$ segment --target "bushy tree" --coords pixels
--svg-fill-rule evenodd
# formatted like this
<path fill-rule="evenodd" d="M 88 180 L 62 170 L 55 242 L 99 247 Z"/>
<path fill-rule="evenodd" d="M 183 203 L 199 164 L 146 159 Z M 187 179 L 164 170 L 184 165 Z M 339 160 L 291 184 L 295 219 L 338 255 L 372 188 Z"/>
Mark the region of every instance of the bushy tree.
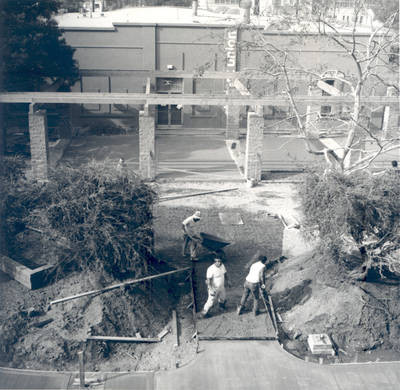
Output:
<path fill-rule="evenodd" d="M 42 232 L 42 243 L 49 248 L 49 242 L 59 246 L 62 253 L 60 265 L 103 270 L 118 277 L 129 274 L 140 275 L 146 272 L 148 263 L 153 259 L 152 205 L 155 199 L 155 193 L 130 170 L 119 171 L 107 162 L 97 163 L 93 162 L 79 168 L 63 166 L 51 172 L 49 181 L 44 184 L 22 179 L 9 191 L 6 201 L 6 219 L 7 229 L 10 233 L 9 242 L 14 241 L 18 232 L 28 227 Z"/>
<path fill-rule="evenodd" d="M 400 274 L 400 260 L 398 254 L 400 247 L 400 176 L 398 172 L 389 170 L 380 175 L 372 176 L 366 173 L 359 173 L 349 176 L 334 170 L 324 174 L 316 170 L 308 173 L 300 192 L 301 203 L 304 216 L 304 226 L 312 236 L 318 236 L 321 249 L 341 262 L 347 259 L 351 249 L 359 252 L 360 263 L 353 275 L 363 280 L 367 275 L 369 269 L 376 268 L 383 274 L 384 270 Z"/>
<path fill-rule="evenodd" d="M 73 58 L 74 51 L 66 42 L 52 17 L 59 10 L 60 3 L 56 0 L 0 0 L 0 21 L 2 33 L 0 35 L 0 50 L 2 61 L 3 84 L 1 88 L 7 91 L 38 91 L 45 85 L 58 80 L 70 85 L 78 78 L 78 69 Z"/>
<path fill-rule="evenodd" d="M 328 167 L 347 174 L 366 169 L 373 165 L 377 157 L 399 149 L 399 138 L 397 125 L 390 121 L 383 132 L 377 131 L 371 119 L 376 112 L 378 105 L 371 105 L 365 101 L 365 97 L 386 94 L 399 95 L 398 79 L 398 51 L 399 33 L 394 27 L 398 16 L 398 11 L 388 12 L 383 22 L 371 26 L 368 33 L 359 34 L 360 19 L 368 4 L 368 0 L 355 0 L 350 25 L 331 19 L 329 11 L 334 1 L 326 0 L 314 3 L 315 7 L 314 12 L 298 21 L 293 20 L 283 21 L 291 31 L 286 44 L 278 44 L 259 28 L 247 27 L 251 33 L 247 42 L 242 42 L 241 51 L 257 51 L 261 58 L 258 70 L 243 71 L 244 80 L 247 75 L 261 74 L 269 84 L 264 85 L 256 79 L 253 83 L 248 83 L 248 93 L 256 95 L 271 94 L 272 84 L 287 96 L 289 109 L 286 119 L 296 126 L 298 136 L 304 140 L 307 152 L 324 157 Z M 333 95 L 350 97 L 352 101 L 334 109 L 330 106 L 306 105 L 297 96 L 307 92 L 311 95 Z M 336 61 L 326 62 L 324 54 L 317 61 L 304 61 L 310 54 L 298 54 L 310 49 L 316 41 L 338 52 Z M 314 141 L 324 132 L 341 132 L 345 138 L 340 147 L 333 149 L 326 146 L 316 147 Z M 264 87 L 265 91 L 258 92 Z"/>

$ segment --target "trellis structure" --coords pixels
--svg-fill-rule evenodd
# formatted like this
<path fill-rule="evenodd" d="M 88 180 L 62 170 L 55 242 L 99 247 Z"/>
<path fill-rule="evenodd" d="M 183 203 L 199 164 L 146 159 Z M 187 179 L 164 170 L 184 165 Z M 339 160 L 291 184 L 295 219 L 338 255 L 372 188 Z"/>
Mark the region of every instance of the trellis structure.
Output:
<path fill-rule="evenodd" d="M 140 111 L 139 120 L 139 160 L 140 172 L 145 179 L 154 179 L 156 175 L 155 144 L 155 129 L 154 106 L 164 104 L 225 106 L 227 115 L 227 127 L 231 126 L 230 113 L 237 114 L 237 110 L 231 108 L 242 106 L 254 107 L 254 112 L 248 112 L 246 153 L 245 162 L 245 179 L 258 181 L 261 177 L 261 156 L 264 126 L 263 113 L 259 108 L 266 105 L 286 105 L 290 102 L 285 95 L 256 97 L 249 95 L 212 95 L 208 96 L 192 94 L 162 94 L 150 93 L 150 82 L 148 77 L 146 93 L 92 93 L 62 92 L 26 92 L 0 93 L 0 103 L 29 103 L 29 128 L 31 152 L 31 162 L 33 175 L 40 180 L 46 180 L 48 173 L 48 160 L 47 122 L 46 111 L 38 109 L 38 104 L 130 104 L 143 105 L 144 109 Z M 367 106 L 385 106 L 383 126 L 396 126 L 398 115 L 399 96 L 386 96 L 363 96 L 363 104 Z M 316 96 L 311 94 L 295 96 L 296 101 L 308 107 L 327 105 L 333 105 L 353 104 L 353 99 L 352 95 L 338 96 Z M 226 73 L 220 77 L 237 79 L 238 75 Z"/>

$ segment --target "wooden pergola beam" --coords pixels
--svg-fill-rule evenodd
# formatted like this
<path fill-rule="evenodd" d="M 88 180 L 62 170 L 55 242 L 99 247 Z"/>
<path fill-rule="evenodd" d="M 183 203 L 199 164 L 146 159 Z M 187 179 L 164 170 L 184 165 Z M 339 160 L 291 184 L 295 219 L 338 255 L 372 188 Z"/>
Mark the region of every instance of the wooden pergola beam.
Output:
<path fill-rule="evenodd" d="M 146 104 L 150 105 L 167 104 L 196 105 L 209 105 L 216 106 L 235 105 L 244 106 L 261 105 L 284 106 L 290 104 L 286 96 L 264 96 L 260 97 L 248 96 L 208 95 L 182 94 L 164 94 L 122 93 L 56 92 L 12 92 L 12 93 L 0 93 L 0 103 L 33 103 L 94 104 Z M 351 104 L 355 101 L 352 96 L 317 96 L 299 95 L 294 97 L 296 101 L 307 105 L 323 105 L 327 104 L 332 105 Z M 391 105 L 399 103 L 399 97 L 395 96 L 366 96 L 362 98 L 362 104 Z"/>
<path fill-rule="evenodd" d="M 104 70 L 88 69 L 80 69 L 80 76 L 127 76 L 141 78 L 153 77 L 168 78 L 182 78 L 205 79 L 239 79 L 262 80 L 276 80 L 276 75 L 269 75 L 261 73 L 255 73 L 254 71 L 228 72 L 221 71 L 217 72 L 205 72 L 197 75 L 196 72 L 174 71 L 159 71 L 137 70 L 120 70 L 108 69 Z M 289 79 L 298 81 L 303 80 L 310 80 L 310 79 L 310 75 L 300 71 L 298 72 L 293 72 L 289 75 Z M 385 74 L 384 77 L 387 82 L 397 82 L 397 74 Z M 311 77 L 313 80 L 316 77 Z"/>

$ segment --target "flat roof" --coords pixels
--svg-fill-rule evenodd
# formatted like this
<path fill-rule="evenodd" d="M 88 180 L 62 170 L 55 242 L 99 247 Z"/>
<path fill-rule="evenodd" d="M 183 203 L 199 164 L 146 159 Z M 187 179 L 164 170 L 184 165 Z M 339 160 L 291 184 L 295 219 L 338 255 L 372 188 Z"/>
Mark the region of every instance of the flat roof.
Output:
<path fill-rule="evenodd" d="M 186 25 L 199 26 L 204 25 L 208 26 L 221 27 L 237 25 L 242 22 L 241 11 L 237 6 L 228 7 L 224 6 L 208 10 L 198 8 L 198 16 L 192 16 L 192 8 L 176 7 L 129 7 L 111 11 L 99 12 L 93 12 L 91 18 L 89 12 L 85 15 L 78 13 L 67 13 L 54 16 L 60 28 L 65 30 L 72 29 L 107 30 L 114 29 L 116 25 L 147 25 L 151 24 L 164 25 L 178 25 L 182 26 Z M 294 33 L 298 30 L 304 31 L 305 27 L 311 32 L 317 33 L 317 28 L 312 29 L 309 23 L 304 22 L 288 24 L 284 17 L 275 15 L 263 16 L 251 15 L 251 26 L 264 29 L 269 32 L 279 31 L 279 33 Z M 346 33 L 352 33 L 352 26 L 346 26 L 339 23 L 334 26 L 341 32 Z M 357 29 L 357 34 L 365 34 L 371 31 L 370 27 L 360 26 Z M 275 28 L 281 24 L 281 28 Z"/>
<path fill-rule="evenodd" d="M 221 13 L 198 9 L 198 16 L 192 16 L 192 8 L 172 7 L 130 7 L 101 13 L 97 12 L 92 13 L 92 18 L 87 12 L 86 17 L 79 13 L 69 13 L 58 15 L 55 18 L 60 28 L 92 28 L 109 28 L 114 26 L 114 24 L 202 24 L 232 25 L 238 23 L 240 19 L 239 8 L 231 9 L 238 11 L 234 13 Z"/>

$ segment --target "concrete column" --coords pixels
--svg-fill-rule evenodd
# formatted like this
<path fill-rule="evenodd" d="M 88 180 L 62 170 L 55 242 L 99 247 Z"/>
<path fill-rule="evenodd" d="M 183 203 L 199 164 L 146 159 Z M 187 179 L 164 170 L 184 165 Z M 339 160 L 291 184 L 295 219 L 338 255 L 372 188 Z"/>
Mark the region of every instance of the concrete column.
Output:
<path fill-rule="evenodd" d="M 156 164 L 155 141 L 155 124 L 154 109 L 145 109 L 145 111 L 140 111 L 139 118 L 139 167 L 140 173 L 144 178 L 149 179 L 154 179 L 156 174 Z"/>
<path fill-rule="evenodd" d="M 34 104 L 30 104 L 29 113 L 29 130 L 30 138 L 31 160 L 31 166 L 33 177 L 38 180 L 43 181 L 48 180 L 48 173 L 49 153 L 48 142 L 47 119 L 46 110 L 35 110 Z"/>
<path fill-rule="evenodd" d="M 240 131 L 239 125 L 240 117 L 240 106 L 236 105 L 230 105 L 225 107 L 226 117 L 226 139 L 229 140 L 235 139 L 239 139 Z"/>
<path fill-rule="evenodd" d="M 397 136 L 399 131 L 398 122 L 399 111 L 398 110 L 398 105 L 391 106 L 385 106 L 384 109 L 382 125 L 382 138 L 387 139 L 393 138 Z M 394 87 L 389 87 L 387 90 L 387 96 L 396 96 L 396 92 Z"/>
<path fill-rule="evenodd" d="M 253 112 L 249 112 L 248 115 L 247 136 L 246 143 L 245 168 L 245 178 L 248 180 L 254 179 L 257 182 L 261 180 L 262 159 L 263 139 L 264 124 L 264 120 L 263 116 Z"/>
<path fill-rule="evenodd" d="M 192 3 L 192 16 L 197 16 L 198 10 L 198 2 L 197 0 L 193 0 Z"/>
<path fill-rule="evenodd" d="M 240 11 L 243 25 L 244 24 L 249 24 L 250 22 L 250 12 L 252 5 L 252 1 L 250 0 L 242 0 L 240 3 Z"/>
<path fill-rule="evenodd" d="M 317 137 L 319 136 L 319 126 L 318 128 L 319 114 L 321 109 L 320 105 L 316 105 L 312 104 L 307 106 L 306 115 L 307 113 L 305 126 L 307 134 Z M 319 89 L 314 88 L 310 86 L 308 90 L 308 96 L 321 96 L 321 90 Z"/>

